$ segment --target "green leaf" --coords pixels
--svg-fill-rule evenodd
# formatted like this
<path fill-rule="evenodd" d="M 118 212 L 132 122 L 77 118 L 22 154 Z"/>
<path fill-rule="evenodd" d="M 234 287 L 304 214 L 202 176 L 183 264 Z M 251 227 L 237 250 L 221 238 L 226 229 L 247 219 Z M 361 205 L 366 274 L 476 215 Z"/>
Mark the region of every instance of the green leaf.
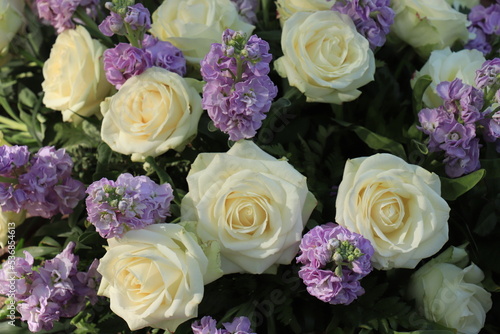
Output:
<path fill-rule="evenodd" d="M 447 200 L 454 200 L 465 193 L 471 189 L 485 176 L 486 172 L 483 168 L 470 174 L 463 176 L 459 178 L 452 179 L 443 177 L 440 177 L 441 181 L 442 197 Z"/>
<path fill-rule="evenodd" d="M 407 160 L 406 154 L 403 145 L 391 139 L 375 133 L 368 129 L 364 127 L 335 119 L 337 123 L 355 132 L 361 140 L 367 144 L 371 148 L 377 150 L 382 150 L 393 154 L 405 160 Z"/>
<path fill-rule="evenodd" d="M 53 247 L 37 246 L 39 247 L 34 246 L 36 247 L 27 247 L 22 250 L 28 252 L 35 258 L 44 257 L 48 255 L 50 255 L 54 256 L 60 253 L 59 248 Z"/>
<path fill-rule="evenodd" d="M 424 107 L 423 100 L 422 102 L 423 95 L 425 91 L 431 83 L 432 82 L 432 78 L 428 75 L 424 75 L 418 79 L 417 80 L 413 88 L 413 93 L 412 100 L 413 104 L 414 114 L 417 115 L 419 111 L 423 109 Z"/>

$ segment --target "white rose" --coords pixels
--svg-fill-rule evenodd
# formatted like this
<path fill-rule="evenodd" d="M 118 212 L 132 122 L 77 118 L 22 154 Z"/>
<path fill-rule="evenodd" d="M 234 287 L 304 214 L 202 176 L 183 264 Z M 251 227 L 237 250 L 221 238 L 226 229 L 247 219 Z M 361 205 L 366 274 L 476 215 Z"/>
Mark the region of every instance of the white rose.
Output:
<path fill-rule="evenodd" d="M 319 11 L 330 10 L 336 1 L 334 0 L 277 0 L 276 3 L 278 15 L 280 22 L 282 27 L 287 19 L 288 20 L 294 13 L 299 12 L 312 12 Z"/>
<path fill-rule="evenodd" d="M 343 178 L 339 186 L 336 204 L 336 222 L 352 231 L 362 235 L 371 242 L 375 250 L 372 260 L 374 267 L 378 269 L 405 268 L 414 268 L 421 259 L 428 257 L 438 252 L 448 239 L 448 222 L 450 208 L 447 203 L 440 195 L 440 180 L 438 176 L 418 166 L 410 164 L 399 158 L 390 154 L 376 154 L 376 155 L 348 160 L 345 166 Z"/>
<path fill-rule="evenodd" d="M 289 264 L 296 255 L 304 226 L 316 203 L 314 196 L 308 191 L 305 177 L 298 172 L 286 161 L 278 160 L 264 152 L 251 141 L 239 141 L 226 153 L 201 153 L 193 163 L 187 179 L 189 190 L 181 204 L 182 220 L 198 220 L 197 233 L 203 241 L 215 240 L 220 243 L 222 267 L 223 273 L 246 272 L 257 274 L 273 271 L 280 264 Z"/>
<path fill-rule="evenodd" d="M 114 151 L 124 154 L 132 154 L 132 160 L 137 161 L 143 160 L 148 156 L 157 156 L 171 149 L 180 150 L 196 135 L 198 123 L 202 112 L 200 95 L 193 86 L 196 81 L 192 79 L 185 79 L 177 74 L 158 67 L 151 67 L 141 74 L 128 79 L 116 94 L 104 101 L 101 105 L 101 111 L 104 117 L 102 123 L 101 134 L 102 138 Z"/>
<path fill-rule="evenodd" d="M 462 6 L 462 8 L 466 8 L 470 9 L 480 4 L 480 0 L 446 0 L 454 9 L 459 10 Z"/>
<path fill-rule="evenodd" d="M 431 83 L 424 93 L 423 97 L 423 101 L 428 108 L 435 108 L 443 104 L 443 100 L 437 95 L 436 88 L 441 81 L 452 81 L 457 78 L 462 80 L 466 84 L 475 85 L 475 80 L 476 70 L 480 69 L 482 65 L 486 60 L 481 52 L 477 50 L 462 50 L 457 52 L 453 52 L 448 48 L 440 50 L 436 50 L 432 52 L 428 60 L 421 69 L 415 73 L 411 81 L 412 89 L 417 80 L 424 75 L 429 75 L 432 79 Z"/>
<path fill-rule="evenodd" d="M 254 28 L 254 26 L 243 21 L 238 13 L 235 5 L 229 0 L 165 0 L 152 15 L 151 33 L 161 40 L 168 41 L 180 49 L 183 53 L 186 59 L 190 64 L 199 66 L 200 62 L 209 51 L 212 43 L 220 43 L 223 31 L 229 28 L 236 31 L 241 31 L 250 35 Z"/>
<path fill-rule="evenodd" d="M 484 277 L 483 271 L 473 263 L 464 269 L 452 263 L 441 262 L 441 255 L 423 266 L 412 275 L 409 285 L 409 296 L 415 300 L 418 310 L 429 320 L 450 328 L 455 328 L 460 334 L 478 334 L 485 323 L 486 314 L 492 307 L 491 295 L 480 284 Z M 453 252 L 466 253 L 457 248 L 450 248 L 445 253 Z M 461 261 L 466 254 L 455 259 Z"/>
<path fill-rule="evenodd" d="M 357 32 L 353 22 L 348 16 L 334 11 L 305 12 L 298 12 L 286 21 L 283 27 L 281 42 L 284 56 L 276 60 L 274 65 L 280 76 L 288 78 L 290 85 L 294 86 L 306 95 L 308 102 L 340 103 L 356 99 L 362 93 L 357 89 L 374 79 L 375 64 L 373 52 L 370 50 L 368 41 Z"/>
<path fill-rule="evenodd" d="M 431 51 L 441 49 L 452 46 L 456 42 L 465 43 L 469 38 L 469 33 L 467 29 L 467 16 L 454 9 L 444 0 L 392 0 L 392 7 L 395 12 L 394 24 L 391 27 L 391 31 L 402 40 L 412 46 L 420 56 L 427 58 Z"/>
<path fill-rule="evenodd" d="M 9 244 L 9 240 L 15 240 L 11 238 L 15 237 L 15 228 L 23 223 L 26 217 L 26 212 L 27 211 L 23 210 L 18 213 L 11 211 L 2 211 L 0 207 L 0 248 L 2 248 Z M 8 239 L 10 235 L 11 239 Z M 13 230 L 14 232 L 9 232 Z"/>
<path fill-rule="evenodd" d="M 0 0 L 0 54 L 5 53 L 8 46 L 10 42 L 21 27 L 24 22 L 24 17 L 23 13 L 25 2 L 24 0 Z"/>
<path fill-rule="evenodd" d="M 111 93 L 112 85 L 106 80 L 102 59 L 105 48 L 99 41 L 92 39 L 86 29 L 78 25 L 75 29 L 69 29 L 59 34 L 51 50 L 49 59 L 45 63 L 43 67 L 44 80 L 42 86 L 44 93 L 43 103 L 49 108 L 62 112 L 63 120 L 78 123 L 83 120 L 80 116 L 86 117 L 91 116 L 98 112 L 100 103 Z"/>
<path fill-rule="evenodd" d="M 173 332 L 180 324 L 189 319 L 197 316 L 197 310 L 204 293 L 204 285 L 221 276 L 220 269 L 209 267 L 218 265 L 211 262 L 197 241 L 197 237 L 179 224 L 153 224 L 143 229 L 129 231 L 120 239 L 108 239 L 109 246 L 97 269 L 102 275 L 102 280 L 98 294 L 110 298 L 110 309 L 126 321 L 132 331 L 149 326 L 156 328 L 160 328 Z M 209 245 L 208 250 L 213 251 L 213 247 Z M 214 271 L 220 274 L 214 276 Z"/>

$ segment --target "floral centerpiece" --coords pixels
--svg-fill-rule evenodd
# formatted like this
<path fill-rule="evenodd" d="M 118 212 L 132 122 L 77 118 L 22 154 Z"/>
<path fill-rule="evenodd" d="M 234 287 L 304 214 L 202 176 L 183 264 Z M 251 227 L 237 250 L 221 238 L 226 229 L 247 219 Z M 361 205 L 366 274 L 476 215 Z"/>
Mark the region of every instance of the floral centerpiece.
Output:
<path fill-rule="evenodd" d="M 0 333 L 174 333 L 178 334 L 257 333 L 357 333 L 470 334 L 499 332 L 500 248 L 497 241 L 500 229 L 500 1 L 458 0 L 51 0 L 0 0 Z"/>

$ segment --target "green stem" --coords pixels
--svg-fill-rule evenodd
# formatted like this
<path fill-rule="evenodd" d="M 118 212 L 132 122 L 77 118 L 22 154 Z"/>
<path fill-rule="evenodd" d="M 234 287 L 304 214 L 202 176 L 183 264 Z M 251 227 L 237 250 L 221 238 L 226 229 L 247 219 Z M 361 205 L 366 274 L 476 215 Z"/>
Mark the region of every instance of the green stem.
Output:
<path fill-rule="evenodd" d="M 16 178 L 12 178 L 1 176 L 0 177 L 0 182 L 5 183 L 17 184 L 19 183 L 17 179 Z"/>
<path fill-rule="evenodd" d="M 75 12 L 76 17 L 83 21 L 83 22 L 90 33 L 102 40 L 102 41 L 107 47 L 111 48 L 115 46 L 115 45 L 109 37 L 104 35 L 99 29 L 97 24 L 87 15 L 82 7 L 78 7 L 76 11 Z"/>
<path fill-rule="evenodd" d="M 130 25 L 128 23 L 124 23 L 125 26 L 127 34 L 126 36 L 129 41 L 131 45 L 137 48 L 141 48 L 142 46 L 142 45 L 136 35 L 135 31 L 131 29 Z"/>
<path fill-rule="evenodd" d="M 146 162 L 150 164 L 150 165 L 158 176 L 161 184 L 168 183 L 170 184 L 173 190 L 174 200 L 175 203 L 180 206 L 181 204 L 181 199 L 169 174 L 163 169 L 159 166 L 153 157 L 149 156 L 145 159 Z"/>

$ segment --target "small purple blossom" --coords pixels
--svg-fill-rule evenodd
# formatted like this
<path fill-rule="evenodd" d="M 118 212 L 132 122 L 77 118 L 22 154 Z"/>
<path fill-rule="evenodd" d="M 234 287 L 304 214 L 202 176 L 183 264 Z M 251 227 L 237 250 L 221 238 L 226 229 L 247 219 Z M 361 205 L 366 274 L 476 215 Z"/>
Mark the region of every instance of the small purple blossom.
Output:
<path fill-rule="evenodd" d="M 13 171 L 24 166 L 28 163 L 30 155 L 27 146 L 10 146 L 4 145 L 0 147 L 0 176 L 5 176 L 7 177 L 12 176 Z"/>
<path fill-rule="evenodd" d="M 365 292 L 358 281 L 372 271 L 371 259 L 374 250 L 370 242 L 359 234 L 351 232 L 344 227 L 331 223 L 317 226 L 303 236 L 300 246 L 300 254 L 296 260 L 304 265 L 299 271 L 299 275 L 307 286 L 307 291 L 312 295 L 325 302 L 332 304 L 348 304 Z"/>
<path fill-rule="evenodd" d="M 217 329 L 216 324 L 217 326 L 217 324 L 216 320 L 215 320 L 209 316 L 204 316 L 206 317 L 201 318 L 201 320 L 193 322 L 191 326 L 191 328 L 193 332 L 193 334 L 220 334 L 224 333 L 222 329 Z"/>
<path fill-rule="evenodd" d="M 250 320 L 246 317 L 245 316 L 241 316 L 233 319 L 233 321 L 229 323 L 223 323 L 223 325 L 227 331 L 227 333 L 234 334 L 254 334 L 251 329 L 251 324 Z"/>
<path fill-rule="evenodd" d="M 468 20 L 471 22 L 467 29 L 476 37 L 468 41 L 465 46 L 466 49 L 476 49 L 480 51 L 485 55 L 489 54 L 492 50 L 492 45 L 491 47 L 493 37 L 500 35 L 500 4 L 492 4 L 486 7 L 479 5 L 473 7 L 468 15 Z"/>
<path fill-rule="evenodd" d="M 57 150 L 53 147 L 42 147 L 34 156 L 30 162 L 30 166 L 27 172 L 19 176 L 19 186 L 26 197 L 22 207 L 32 216 L 40 216 L 48 219 L 58 213 L 65 214 L 71 213 L 73 208 L 84 198 L 84 193 L 85 187 L 81 182 L 71 178 L 71 174 L 73 163 L 70 156 L 62 149 Z"/>
<path fill-rule="evenodd" d="M 132 46 L 126 43 L 120 43 L 114 48 L 108 49 L 104 51 L 103 56 L 104 68 L 107 80 L 118 89 L 123 85 L 128 78 L 143 73 L 147 68 L 152 67 L 153 63 L 151 54 L 141 49 Z"/>
<path fill-rule="evenodd" d="M 251 324 L 250 320 L 246 317 L 242 316 L 234 318 L 232 322 L 223 323 L 224 329 L 218 329 L 216 320 L 215 320 L 209 316 L 205 316 L 200 320 L 192 323 L 191 328 L 194 334 L 257 334 L 251 331 Z"/>
<path fill-rule="evenodd" d="M 259 1 L 257 0 L 231 0 L 231 2 L 235 4 L 236 7 L 238 12 L 243 20 L 244 21 L 251 24 L 255 24 L 257 23 L 257 19 L 256 12 L 258 9 L 259 5 Z"/>
<path fill-rule="evenodd" d="M 496 35 L 500 34 L 500 4 L 493 4 L 486 7 L 479 5 L 473 7 L 468 15 L 468 19 L 472 25 L 479 27 L 485 34 L 490 35 L 494 34 Z"/>
<path fill-rule="evenodd" d="M 480 168 L 479 155 L 479 150 L 481 146 L 478 138 L 474 138 L 468 142 L 466 147 L 458 150 L 450 151 L 446 151 L 445 155 L 445 159 L 443 161 L 445 164 L 445 171 L 447 175 L 453 178 L 459 177 L 465 174 L 468 174 L 479 169 Z"/>
<path fill-rule="evenodd" d="M 120 35 L 124 35 L 126 32 L 123 19 L 118 13 L 114 12 L 110 12 L 110 15 L 109 15 L 103 20 L 99 26 L 99 30 L 106 36 L 112 37 L 115 34 Z"/>
<path fill-rule="evenodd" d="M 159 185 L 146 176 L 139 176 L 135 177 L 130 174 L 126 173 L 120 175 L 116 181 L 111 181 L 105 178 L 91 184 L 87 189 L 88 196 L 86 200 L 88 219 L 96 228 L 100 235 L 104 238 L 120 237 L 129 230 L 135 229 L 139 229 L 151 224 L 163 222 L 170 214 L 170 203 L 173 198 L 172 187 L 168 184 Z"/>
<path fill-rule="evenodd" d="M 436 88 L 438 94 L 444 101 L 443 107 L 451 114 L 458 114 L 461 120 L 468 124 L 472 124 L 479 120 L 482 116 L 480 112 L 484 104 L 483 92 L 473 86 L 465 84 L 459 79 L 456 79 L 450 82 L 445 81 L 438 84 Z"/>
<path fill-rule="evenodd" d="M 34 5 L 37 14 L 44 24 L 51 25 L 55 28 L 57 33 L 59 34 L 68 29 L 74 29 L 76 25 L 74 21 L 81 23 L 79 20 L 73 18 L 74 13 L 78 7 L 82 7 L 85 10 L 86 14 L 93 18 L 97 16 L 99 1 L 97 0 L 35 0 Z"/>
<path fill-rule="evenodd" d="M 390 6 L 390 0 L 347 0 L 345 1 L 336 1 L 333 5 L 331 9 L 338 12 L 348 15 L 353 21 L 358 32 L 362 35 L 369 41 L 371 50 L 384 45 L 386 40 L 386 36 L 390 31 L 390 27 L 393 23 L 395 14 L 393 10 Z"/>
<path fill-rule="evenodd" d="M 485 61 L 479 70 L 476 71 L 475 83 L 477 88 L 481 89 L 485 88 L 490 87 L 496 84 L 497 86 L 500 81 L 500 58 L 493 58 L 495 59 Z"/>
<path fill-rule="evenodd" d="M 148 30 L 151 28 L 151 24 L 150 13 L 148 9 L 144 7 L 141 3 L 137 3 L 132 6 L 129 6 L 126 14 L 124 18 L 124 22 L 128 24 L 132 30 L 137 30 L 141 29 Z"/>
<path fill-rule="evenodd" d="M 186 65 L 186 61 L 182 52 L 182 51 L 169 42 L 165 41 L 160 41 L 153 37 L 147 37 L 146 45 L 143 44 L 143 48 L 145 52 L 151 55 L 152 62 L 152 66 L 157 66 L 178 74 L 181 76 L 185 75 L 187 70 Z"/>

